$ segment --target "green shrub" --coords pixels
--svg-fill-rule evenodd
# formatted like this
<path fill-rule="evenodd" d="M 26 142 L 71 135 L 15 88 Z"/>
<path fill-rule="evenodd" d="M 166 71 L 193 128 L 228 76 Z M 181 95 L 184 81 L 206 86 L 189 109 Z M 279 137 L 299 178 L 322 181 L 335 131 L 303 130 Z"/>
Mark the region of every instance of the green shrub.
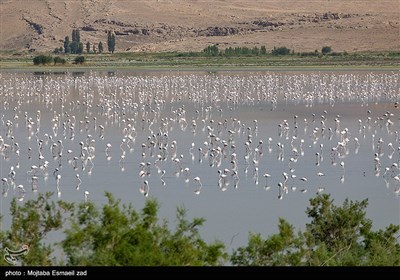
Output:
<path fill-rule="evenodd" d="M 285 47 L 277 47 L 279 48 L 274 47 L 272 51 L 271 50 L 272 55 L 289 55 L 290 53 L 290 49 L 289 49 Z"/>
<path fill-rule="evenodd" d="M 85 62 L 85 57 L 83 56 L 77 56 L 74 60 L 75 63 L 77 64 L 81 64 Z"/>
<path fill-rule="evenodd" d="M 331 53 L 332 49 L 330 46 L 324 46 L 323 48 L 322 46 L 321 53 L 324 55 Z"/>
<path fill-rule="evenodd" d="M 35 56 L 33 59 L 34 66 L 35 65 L 43 64 L 41 65 L 43 65 L 51 63 L 53 60 L 54 59 L 50 56 L 44 55 L 38 55 L 40 56 Z"/>
<path fill-rule="evenodd" d="M 66 60 L 65 59 L 58 56 L 57 55 L 54 59 L 54 65 L 58 64 L 56 63 L 61 64 L 65 64 L 66 62 Z"/>

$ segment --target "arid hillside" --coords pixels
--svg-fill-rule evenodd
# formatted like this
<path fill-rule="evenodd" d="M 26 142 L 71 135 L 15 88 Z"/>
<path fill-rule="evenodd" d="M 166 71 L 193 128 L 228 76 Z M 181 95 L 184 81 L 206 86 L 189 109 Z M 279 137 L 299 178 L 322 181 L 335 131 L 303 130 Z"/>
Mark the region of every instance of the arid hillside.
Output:
<path fill-rule="evenodd" d="M 356 1 L 342 0 L 201 0 L 0 0 L 0 50 L 37 51 L 46 51 L 62 46 L 64 37 L 71 36 L 72 28 L 80 29 L 81 41 L 98 44 L 100 40 L 106 45 L 107 30 L 114 30 L 116 37 L 116 52 L 155 51 L 199 51 L 211 44 L 219 44 L 220 48 L 228 46 L 246 46 L 250 47 L 264 45 L 269 49 L 275 46 L 285 46 L 296 51 L 312 51 L 326 45 L 331 46 L 334 51 L 367 51 L 400 50 L 400 0 L 362 0 Z"/>

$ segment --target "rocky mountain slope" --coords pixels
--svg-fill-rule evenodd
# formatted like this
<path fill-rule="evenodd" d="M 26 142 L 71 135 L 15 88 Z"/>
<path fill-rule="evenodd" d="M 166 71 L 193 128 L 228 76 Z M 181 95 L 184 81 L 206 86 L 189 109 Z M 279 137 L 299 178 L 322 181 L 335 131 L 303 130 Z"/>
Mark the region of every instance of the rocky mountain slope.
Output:
<path fill-rule="evenodd" d="M 334 51 L 365 51 L 400 50 L 400 0 L 364 0 L 360 1 L 338 0 L 315 0 L 309 1 L 295 0 L 160 0 L 0 0 L 0 50 L 37 51 L 52 50 L 63 45 L 64 36 L 71 36 L 72 28 L 80 29 L 81 41 L 98 44 L 99 40 L 106 44 L 108 30 L 114 30 L 116 37 L 116 51 L 198 51 L 211 44 L 218 44 L 222 48 L 229 46 L 246 46 L 250 47 L 264 45 L 269 49 L 275 46 L 285 46 L 296 51 L 312 51 L 326 45 L 331 46 Z"/>

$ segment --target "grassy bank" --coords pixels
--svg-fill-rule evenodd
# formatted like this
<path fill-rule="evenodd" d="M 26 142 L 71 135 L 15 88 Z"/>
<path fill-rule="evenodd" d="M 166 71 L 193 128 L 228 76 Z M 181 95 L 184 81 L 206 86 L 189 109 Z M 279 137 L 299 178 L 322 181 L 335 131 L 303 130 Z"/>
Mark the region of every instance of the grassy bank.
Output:
<path fill-rule="evenodd" d="M 55 65 L 51 64 L 40 66 L 33 65 L 32 58 L 38 54 L 34 54 L 11 52 L 0 52 L 0 68 L 4 70 L 23 69 L 35 71 L 49 71 L 70 70 L 77 69 L 81 70 L 86 69 L 165 69 L 169 70 L 178 69 L 208 69 L 212 68 L 223 69 L 235 69 L 239 68 L 250 69 L 297 68 L 376 68 L 399 69 L 400 65 L 400 52 L 376 52 L 311 56 L 304 56 L 300 54 L 294 54 L 278 56 L 269 54 L 260 56 L 252 55 L 224 56 L 211 56 L 199 55 L 199 53 L 180 53 L 176 52 L 160 53 L 147 53 L 83 54 L 86 60 L 84 64 L 73 64 L 76 55 L 67 55 L 61 54 L 60 56 L 66 59 L 66 64 Z"/>

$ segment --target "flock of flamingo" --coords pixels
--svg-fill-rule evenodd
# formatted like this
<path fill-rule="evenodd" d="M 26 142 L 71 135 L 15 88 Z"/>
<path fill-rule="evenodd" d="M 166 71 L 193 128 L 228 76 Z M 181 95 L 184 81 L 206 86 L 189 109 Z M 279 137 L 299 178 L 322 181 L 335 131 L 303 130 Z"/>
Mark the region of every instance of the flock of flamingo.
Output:
<path fill-rule="evenodd" d="M 33 75 L 29 73 L 0 73 L 1 120 L 0 141 L 2 197 L 15 196 L 20 202 L 30 194 L 42 191 L 55 191 L 60 198 L 64 191 L 73 192 L 87 202 L 95 188 L 90 186 L 90 176 L 103 161 L 119 166 L 121 173 L 112 175 L 116 178 L 132 173 L 132 196 L 137 192 L 147 198 L 154 188 L 165 188 L 171 185 L 187 185 L 195 196 L 211 190 L 223 192 L 251 186 L 260 186 L 266 191 L 277 189 L 278 199 L 282 199 L 289 193 L 324 192 L 329 185 L 328 176 L 337 176 L 344 185 L 346 170 L 355 170 L 348 161 L 364 147 L 368 154 L 360 173 L 353 172 L 353 176 L 365 176 L 372 172 L 395 195 L 400 196 L 400 161 L 399 122 L 400 74 L 395 72 L 369 73 L 248 73 L 208 74 L 179 73 L 140 75 L 126 75 L 123 71 L 116 76 L 89 72 L 84 75 Z M 353 110 L 361 113 L 351 125 L 343 119 L 342 114 L 351 114 Z M 340 104 L 347 106 L 347 112 L 336 111 Z M 310 172 L 302 172 L 308 165 Z"/>

